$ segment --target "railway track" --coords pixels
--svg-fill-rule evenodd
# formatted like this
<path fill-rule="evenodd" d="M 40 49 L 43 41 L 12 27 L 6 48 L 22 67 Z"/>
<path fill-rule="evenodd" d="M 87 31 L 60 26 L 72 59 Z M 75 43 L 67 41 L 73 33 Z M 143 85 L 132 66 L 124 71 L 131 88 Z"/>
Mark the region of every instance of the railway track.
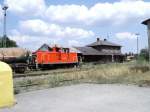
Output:
<path fill-rule="evenodd" d="M 17 78 L 28 77 L 40 76 L 47 75 L 52 75 L 56 74 L 67 73 L 77 72 L 86 71 L 90 69 L 88 68 L 81 68 L 83 69 L 78 69 L 64 70 L 58 70 L 52 71 L 54 70 L 50 71 L 51 70 L 47 71 L 40 71 L 32 72 L 21 74 L 13 74 L 13 78 Z"/>

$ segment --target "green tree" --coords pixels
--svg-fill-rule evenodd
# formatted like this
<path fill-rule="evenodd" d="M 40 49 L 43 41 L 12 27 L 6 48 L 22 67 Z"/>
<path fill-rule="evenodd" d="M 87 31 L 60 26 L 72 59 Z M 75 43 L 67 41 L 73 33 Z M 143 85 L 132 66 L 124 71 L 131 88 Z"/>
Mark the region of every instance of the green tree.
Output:
<path fill-rule="evenodd" d="M 18 47 L 17 43 L 13 40 L 12 40 L 7 37 L 3 37 L 1 38 L 0 39 L 0 48 L 7 47 L 7 48 L 12 47 Z M 4 46 L 4 42 L 6 42 L 6 46 Z"/>
<path fill-rule="evenodd" d="M 145 49 L 141 49 L 139 57 L 141 60 L 145 60 L 148 61 L 149 59 L 149 57 L 148 48 L 143 48 Z"/>

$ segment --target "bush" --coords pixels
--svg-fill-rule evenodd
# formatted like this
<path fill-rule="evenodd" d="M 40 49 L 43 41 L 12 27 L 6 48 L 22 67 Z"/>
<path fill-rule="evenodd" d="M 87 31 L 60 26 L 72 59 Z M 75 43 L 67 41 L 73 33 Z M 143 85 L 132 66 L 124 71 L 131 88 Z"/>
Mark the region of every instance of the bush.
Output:
<path fill-rule="evenodd" d="M 139 58 L 137 59 L 144 61 L 148 61 L 149 59 L 149 53 L 147 48 L 143 49 L 140 51 L 140 53 Z"/>

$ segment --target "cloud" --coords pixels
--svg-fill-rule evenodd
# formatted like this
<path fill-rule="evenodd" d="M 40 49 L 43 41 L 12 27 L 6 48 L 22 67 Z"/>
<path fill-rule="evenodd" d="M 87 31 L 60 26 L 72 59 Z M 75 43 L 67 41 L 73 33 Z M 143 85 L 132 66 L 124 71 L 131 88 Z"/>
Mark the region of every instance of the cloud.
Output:
<path fill-rule="evenodd" d="M 150 7 L 150 2 L 145 2 L 141 0 L 123 0 L 123 1 L 111 3 L 98 3 L 93 6 L 88 8 L 87 6 L 83 5 L 50 5 L 47 9 L 45 15 L 48 19 L 49 20 L 57 22 L 68 23 L 75 23 L 75 24 L 79 23 L 83 23 L 87 25 L 91 25 L 95 24 L 104 23 L 110 22 L 114 24 L 120 24 L 124 23 L 129 20 L 132 19 L 132 20 L 144 18 L 150 16 L 150 11 L 149 13 Z"/>
<path fill-rule="evenodd" d="M 49 36 L 51 38 L 82 38 L 93 37 L 94 35 L 95 34 L 91 31 L 89 31 L 79 28 L 63 27 L 59 25 L 55 24 L 51 24 L 43 21 L 39 19 L 34 19 L 36 20 L 31 20 L 21 21 L 19 27 L 20 31 L 25 34 L 37 35 L 42 36 Z"/>
<path fill-rule="evenodd" d="M 21 47 L 29 49 L 34 51 L 38 49 L 42 44 L 47 43 L 49 43 L 47 42 L 51 40 L 49 39 L 44 37 L 40 37 L 27 35 L 12 35 L 9 37 L 13 40 L 17 41 L 17 44 Z"/>
<path fill-rule="evenodd" d="M 143 0 L 121 0 L 121 1 L 126 2 L 130 2 L 141 1 L 145 1 Z"/>
<path fill-rule="evenodd" d="M 127 32 L 123 32 L 119 33 L 116 33 L 115 37 L 116 35 L 116 38 L 123 40 L 125 40 L 136 39 L 137 35 L 133 33 Z"/>
<path fill-rule="evenodd" d="M 69 46 L 81 46 L 83 43 L 76 40 L 69 40 L 68 43 Z"/>
<path fill-rule="evenodd" d="M 50 5 L 46 11 L 45 15 L 46 15 L 47 18 L 53 21 L 64 22 L 69 22 L 74 21 L 72 22 L 77 21 L 85 21 L 83 20 L 88 19 L 88 8 L 86 6 L 82 5 L 81 6 L 79 5 Z"/>
<path fill-rule="evenodd" d="M 20 15 L 22 16 L 20 17 L 25 17 L 27 16 L 31 18 L 37 17 L 42 18 L 48 20 L 52 22 L 61 23 L 65 23 L 78 24 L 91 25 L 104 24 L 109 23 L 117 25 L 123 24 L 129 21 L 136 21 L 140 19 L 141 20 L 142 19 L 150 16 L 150 11 L 149 13 L 150 7 L 150 2 L 146 2 L 142 0 L 123 0 L 116 2 L 111 3 L 107 2 L 100 2 L 90 7 L 83 5 L 78 5 L 74 4 L 70 5 L 67 4 L 63 5 L 46 5 L 45 0 L 21 0 L 21 2 L 18 2 L 18 0 L 5 0 L 5 2 L 9 5 L 10 9 L 9 7 L 10 12 Z"/>
<path fill-rule="evenodd" d="M 0 4 L 0 10 L 1 8 L 0 13 L 0 20 L 4 19 L 3 18 L 3 14 L 2 7 Z"/>
<path fill-rule="evenodd" d="M 23 34 L 17 30 L 16 31 L 15 29 L 11 31 L 11 35 L 9 35 L 9 39 L 10 37 L 13 41 L 14 39 L 20 47 L 26 48 L 35 51 L 33 50 L 37 50 L 41 45 L 45 43 L 50 44 L 55 44 L 59 43 L 58 41 L 60 40 L 56 38 L 55 39 L 47 37 L 48 36 L 37 36 L 33 35 Z"/>
<path fill-rule="evenodd" d="M 43 0 L 20 0 L 22 1 L 14 0 L 6 0 L 4 1 L 6 5 L 7 4 L 8 4 L 10 12 L 17 13 L 15 14 L 20 14 L 22 16 L 36 16 L 34 15 L 38 16 L 41 16 L 44 12 L 46 8 L 45 1 Z"/>
<path fill-rule="evenodd" d="M 16 41 L 21 46 L 34 50 L 36 49 L 44 43 L 59 44 L 59 45 L 68 46 L 72 45 L 81 43 L 76 40 L 85 39 L 86 39 L 94 36 L 94 32 L 86 30 L 79 28 L 65 27 L 55 24 L 48 23 L 39 19 L 35 19 L 33 20 L 27 20 L 19 22 L 19 26 L 15 29 L 12 29 L 10 32 L 10 38 Z"/>
<path fill-rule="evenodd" d="M 70 4 L 58 5 L 51 5 L 53 4 L 48 5 L 46 0 L 20 0 L 22 1 L 14 0 L 5 0 L 9 7 L 8 13 L 11 20 L 8 24 L 13 25 L 7 28 L 13 28 L 14 30 L 8 32 L 9 36 L 18 42 L 20 46 L 26 46 L 32 49 L 34 46 L 38 46 L 43 43 L 51 42 L 60 44 L 60 42 L 67 44 L 80 44 L 85 43 L 85 38 L 87 43 L 93 39 L 88 37 L 94 37 L 94 35 L 104 34 L 110 32 L 114 35 L 113 31 L 122 32 L 116 34 L 116 40 L 124 42 L 127 38 L 125 45 L 129 44 L 128 40 L 132 42 L 135 37 L 132 33 L 128 32 L 123 32 L 119 30 L 125 30 L 120 27 L 111 25 L 127 25 L 131 28 L 134 28 L 133 32 L 140 29 L 140 26 L 135 27 L 134 23 L 139 23 L 146 18 L 150 17 L 150 2 L 146 2 L 142 0 L 117 0 L 114 2 L 100 2 L 96 3 L 92 6 L 80 5 L 75 4 L 69 5 Z M 102 29 L 98 26 L 103 26 L 103 25 L 107 27 Z M 0 11 L 0 19 L 2 16 L 2 11 Z M 130 44 L 133 45 L 134 43 Z M 124 28 L 126 27 L 121 27 Z"/>

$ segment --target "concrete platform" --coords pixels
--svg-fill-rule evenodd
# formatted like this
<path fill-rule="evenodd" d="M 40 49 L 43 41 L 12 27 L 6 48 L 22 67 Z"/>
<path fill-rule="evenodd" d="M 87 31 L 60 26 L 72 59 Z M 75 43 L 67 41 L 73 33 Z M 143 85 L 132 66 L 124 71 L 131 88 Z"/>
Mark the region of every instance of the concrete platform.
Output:
<path fill-rule="evenodd" d="M 108 85 L 88 84 L 82 84 L 78 85 L 64 87 L 61 87 L 37 91 L 16 95 L 16 97 L 18 104 L 11 108 L 1 109 L 0 112 L 150 112 L 150 88 L 143 88 L 134 86 L 114 85 Z"/>

